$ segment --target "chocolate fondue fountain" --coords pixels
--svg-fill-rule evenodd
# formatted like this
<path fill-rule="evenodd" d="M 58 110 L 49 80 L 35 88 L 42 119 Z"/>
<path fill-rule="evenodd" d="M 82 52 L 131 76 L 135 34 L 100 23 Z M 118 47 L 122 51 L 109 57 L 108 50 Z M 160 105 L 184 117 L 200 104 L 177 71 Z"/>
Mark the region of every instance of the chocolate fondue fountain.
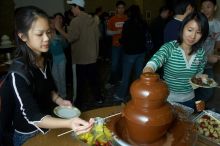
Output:
<path fill-rule="evenodd" d="M 140 79 L 133 82 L 130 88 L 132 98 L 125 106 L 122 111 L 122 115 L 113 118 L 109 121 L 107 126 L 121 139 L 126 143 L 131 145 L 150 146 L 191 146 L 195 142 L 196 136 L 196 132 L 193 123 L 189 120 L 181 115 L 179 117 L 179 113 L 183 113 L 182 109 L 177 109 L 165 100 L 169 93 L 168 88 L 165 82 L 160 79 L 158 74 L 152 73 L 145 73 L 140 76 Z"/>

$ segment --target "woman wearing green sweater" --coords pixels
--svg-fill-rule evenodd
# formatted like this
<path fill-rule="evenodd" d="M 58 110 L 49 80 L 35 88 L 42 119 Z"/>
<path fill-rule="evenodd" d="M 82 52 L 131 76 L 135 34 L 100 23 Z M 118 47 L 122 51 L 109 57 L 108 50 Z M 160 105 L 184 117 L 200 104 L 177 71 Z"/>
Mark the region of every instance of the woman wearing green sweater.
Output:
<path fill-rule="evenodd" d="M 206 63 L 205 52 L 203 48 L 201 48 L 202 44 L 206 38 L 209 30 L 207 18 L 200 12 L 193 12 L 186 17 L 183 21 L 179 35 L 178 40 L 172 41 L 165 44 L 156 52 L 146 65 L 142 72 L 155 72 L 159 68 L 163 66 L 164 68 L 164 79 L 168 85 L 170 93 L 168 97 L 168 101 L 173 102 L 177 102 L 193 108 L 195 107 L 195 102 L 194 98 L 195 96 L 194 91 L 190 83 L 189 84 L 189 79 L 198 74 L 202 74 Z"/>

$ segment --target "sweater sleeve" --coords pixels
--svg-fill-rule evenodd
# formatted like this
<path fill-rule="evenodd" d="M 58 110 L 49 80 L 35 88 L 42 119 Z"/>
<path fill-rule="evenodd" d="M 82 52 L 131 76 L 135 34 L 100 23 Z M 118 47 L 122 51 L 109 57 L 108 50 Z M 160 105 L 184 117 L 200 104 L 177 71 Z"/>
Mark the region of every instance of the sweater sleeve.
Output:
<path fill-rule="evenodd" d="M 80 24 L 77 18 L 73 18 L 76 20 L 72 20 L 69 27 L 68 32 L 68 41 L 72 43 L 73 42 L 79 39 L 80 35 L 80 25 L 79 27 Z"/>
<path fill-rule="evenodd" d="M 41 114 L 39 108 L 39 107 L 35 99 L 34 98 L 31 85 L 28 85 L 24 78 L 19 75 L 15 73 L 11 73 L 10 76 L 9 81 L 13 83 L 11 84 L 12 88 L 11 91 L 12 91 L 15 97 L 15 101 L 17 102 L 18 106 L 18 111 L 21 112 L 22 115 L 25 120 L 30 124 L 34 126 L 39 130 L 42 132 L 44 131 L 36 125 L 36 123 L 41 121 L 43 118 L 47 116 L 48 115 Z"/>
<path fill-rule="evenodd" d="M 155 71 L 159 68 L 163 66 L 167 61 L 168 59 L 171 55 L 172 51 L 175 46 L 175 44 L 174 46 L 175 41 L 171 42 L 169 42 L 163 45 L 153 56 L 146 65 L 146 67 L 150 67 Z"/>
<path fill-rule="evenodd" d="M 205 54 L 205 50 L 203 49 L 202 48 L 200 52 L 199 50 L 199 55 L 201 55 L 201 59 L 200 63 L 198 67 L 198 73 L 196 74 L 202 74 L 206 65 L 207 61 L 207 58 Z"/>

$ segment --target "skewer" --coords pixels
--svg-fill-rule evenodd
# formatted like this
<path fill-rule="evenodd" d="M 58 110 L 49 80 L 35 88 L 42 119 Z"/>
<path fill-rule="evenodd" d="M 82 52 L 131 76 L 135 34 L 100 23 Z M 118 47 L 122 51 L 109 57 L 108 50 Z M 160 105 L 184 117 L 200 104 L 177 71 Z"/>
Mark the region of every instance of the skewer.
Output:
<path fill-rule="evenodd" d="M 74 131 L 73 129 L 68 131 L 67 131 L 56 136 L 59 137 L 63 135 L 67 134 Z"/>
<path fill-rule="evenodd" d="M 105 121 L 107 119 L 118 115 L 122 113 L 121 112 L 114 114 L 103 118 Z M 59 137 L 63 135 L 67 134 L 74 131 L 73 129 L 68 131 L 67 131 L 56 136 Z"/>
<path fill-rule="evenodd" d="M 114 114 L 106 117 L 102 119 L 104 119 L 105 120 L 112 117 L 116 116 L 121 114 L 121 112 Z"/>

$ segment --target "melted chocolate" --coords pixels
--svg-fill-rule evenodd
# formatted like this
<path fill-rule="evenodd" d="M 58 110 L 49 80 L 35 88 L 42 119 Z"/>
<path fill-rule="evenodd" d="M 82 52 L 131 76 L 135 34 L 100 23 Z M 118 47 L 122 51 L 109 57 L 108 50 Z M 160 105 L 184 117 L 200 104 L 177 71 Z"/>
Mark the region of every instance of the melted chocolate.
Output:
<path fill-rule="evenodd" d="M 125 117 L 122 117 L 121 115 L 113 117 L 107 122 L 107 127 L 117 135 L 117 137 L 121 139 L 127 143 L 131 145 L 146 146 L 193 146 L 196 141 L 197 137 L 195 125 L 189 120 L 186 120 L 186 116 L 184 119 L 182 116 L 182 112 L 181 114 L 181 118 L 179 117 L 179 113 L 177 113 L 178 115 L 172 123 L 170 127 L 168 129 L 165 135 L 161 138 L 152 143 L 139 143 L 135 141 L 132 140 L 127 130 L 125 123 Z M 139 135 L 139 131 L 136 130 L 136 134 Z M 179 108 L 178 111 L 180 111 Z"/>

